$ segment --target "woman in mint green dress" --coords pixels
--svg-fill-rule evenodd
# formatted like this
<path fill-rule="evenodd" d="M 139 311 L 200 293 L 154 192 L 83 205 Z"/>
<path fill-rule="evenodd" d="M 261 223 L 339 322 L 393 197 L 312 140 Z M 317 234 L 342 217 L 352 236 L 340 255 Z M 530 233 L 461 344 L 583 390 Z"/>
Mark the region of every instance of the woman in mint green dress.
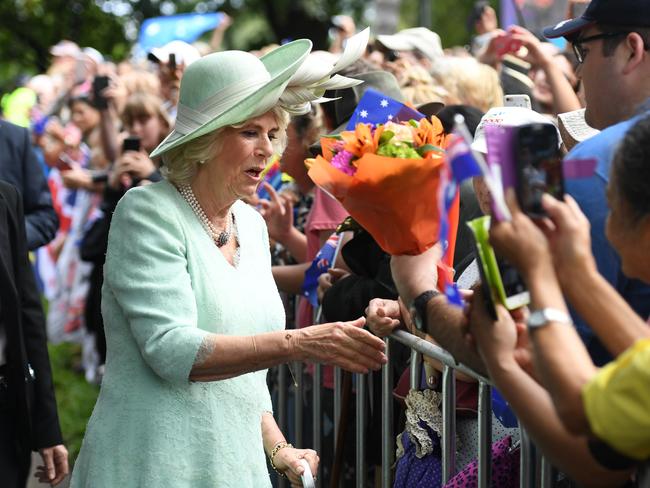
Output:
<path fill-rule="evenodd" d="M 316 452 L 287 445 L 273 417 L 269 392 L 266 383 L 266 368 L 296 359 L 335 364 L 358 373 L 379 368 L 385 360 L 382 341 L 362 329 L 363 319 L 348 323 L 325 324 L 298 330 L 284 330 L 284 312 L 271 272 L 268 236 L 263 219 L 240 199 L 253 196 L 269 156 L 280 152 L 289 112 L 303 113 L 323 92 L 310 84 L 321 82 L 335 70 L 312 64 L 302 68 L 312 43 L 302 39 L 281 47 L 260 59 L 245 52 L 230 51 L 208 55 L 187 68 L 181 83 L 176 127 L 151 156 L 162 155 L 166 181 L 130 190 L 119 203 L 113 217 L 106 260 L 102 307 L 107 337 L 107 363 L 101 389 L 72 477 L 71 487 L 114 488 L 144 487 L 149 488 L 270 487 L 265 451 L 275 468 L 299 487 L 303 457 L 315 473 L 319 461 Z M 357 81 L 341 77 L 331 79 L 332 86 L 349 87 Z"/>

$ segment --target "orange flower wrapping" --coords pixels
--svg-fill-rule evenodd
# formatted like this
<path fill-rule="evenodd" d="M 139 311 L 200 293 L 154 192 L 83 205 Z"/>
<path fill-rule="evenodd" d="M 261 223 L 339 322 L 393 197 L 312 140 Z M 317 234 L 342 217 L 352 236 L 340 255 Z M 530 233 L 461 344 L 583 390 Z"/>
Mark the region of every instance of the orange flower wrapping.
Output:
<path fill-rule="evenodd" d="M 368 141 L 359 143 L 342 134 L 348 151 L 352 145 L 357 144 L 355 148 L 362 156 L 352 163 L 358 168 L 354 175 L 348 175 L 335 168 L 323 156 L 318 156 L 309 170 L 309 175 L 314 182 L 337 199 L 357 222 L 371 234 L 383 250 L 390 254 L 420 254 L 437 242 L 439 238 L 439 223 L 438 188 L 441 170 L 444 164 L 442 153 L 431 150 L 424 159 L 401 159 L 379 156 L 366 149 L 373 145 L 376 149 L 378 137 L 374 138 L 368 133 L 359 134 L 358 127 L 355 136 L 371 137 Z M 446 147 L 441 128 L 426 123 L 416 135 L 425 143 Z M 450 234 L 449 251 L 445 260 L 447 265 L 451 265 L 458 221 L 458 198 L 456 198 L 450 217 Z"/>

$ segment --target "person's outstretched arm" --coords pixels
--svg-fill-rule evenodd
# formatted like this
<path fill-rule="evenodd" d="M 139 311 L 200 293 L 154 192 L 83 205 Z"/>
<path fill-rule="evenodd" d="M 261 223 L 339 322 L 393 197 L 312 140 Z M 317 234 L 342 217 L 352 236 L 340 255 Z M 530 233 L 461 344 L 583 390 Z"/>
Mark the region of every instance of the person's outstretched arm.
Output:
<path fill-rule="evenodd" d="M 606 469 L 597 462 L 591 454 L 588 445 L 588 438 L 584 436 L 577 436 L 567 430 L 560 417 L 548 392 L 520 367 L 516 359 L 518 345 L 524 343 L 519 336 L 525 331 L 525 326 L 515 323 L 503 306 L 497 304 L 498 320 L 494 321 L 490 318 L 485 308 L 481 291 L 479 289 L 472 300 L 470 315 L 470 330 L 478 345 L 480 353 L 487 367 L 490 377 L 513 409 L 518 419 L 547 459 L 555 466 L 567 474 L 581 486 L 596 487 L 609 487 L 622 485 L 631 476 L 631 470 L 614 471 Z"/>

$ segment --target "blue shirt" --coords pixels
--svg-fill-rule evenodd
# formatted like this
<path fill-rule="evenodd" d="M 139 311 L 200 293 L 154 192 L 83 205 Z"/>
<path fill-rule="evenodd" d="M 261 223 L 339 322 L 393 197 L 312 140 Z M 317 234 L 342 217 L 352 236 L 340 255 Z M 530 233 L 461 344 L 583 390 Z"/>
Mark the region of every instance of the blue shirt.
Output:
<path fill-rule="evenodd" d="M 620 142 L 631 127 L 640 117 L 636 117 L 610 127 L 593 137 L 579 144 L 566 156 L 566 160 L 577 159 L 597 159 L 595 174 L 590 178 L 566 180 L 566 192 L 575 199 L 587 217 L 591 225 L 592 250 L 599 272 L 623 297 L 642 318 L 646 319 L 650 314 L 650 286 L 624 276 L 621 269 L 621 260 L 605 236 L 605 223 L 609 211 L 606 199 L 606 189 L 609 178 L 611 163 Z M 572 315 L 578 331 L 594 362 L 600 366 L 611 360 L 611 356 L 597 338 L 587 323 L 572 310 Z"/>

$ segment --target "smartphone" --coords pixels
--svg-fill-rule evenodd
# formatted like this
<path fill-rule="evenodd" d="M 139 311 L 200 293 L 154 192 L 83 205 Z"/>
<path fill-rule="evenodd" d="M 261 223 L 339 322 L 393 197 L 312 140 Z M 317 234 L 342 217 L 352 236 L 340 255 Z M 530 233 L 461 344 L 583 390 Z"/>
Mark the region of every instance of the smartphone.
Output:
<path fill-rule="evenodd" d="M 504 106 L 509 107 L 519 107 L 528 109 L 532 109 L 531 101 L 529 96 L 525 94 L 511 94 L 504 96 Z"/>
<path fill-rule="evenodd" d="M 515 188 L 520 207 L 524 212 L 533 217 L 541 217 L 545 216 L 541 201 L 543 193 L 548 193 L 560 200 L 564 198 L 564 181 L 561 156 L 559 149 L 559 142 L 556 128 L 550 124 L 535 123 L 521 126 L 516 129 L 514 140 L 517 178 Z"/>
<path fill-rule="evenodd" d="M 57 158 L 56 168 L 60 171 L 67 171 L 73 169 L 73 166 L 71 158 L 65 153 L 60 153 L 58 160 Z"/>
<path fill-rule="evenodd" d="M 493 319 L 497 318 L 495 303 L 501 303 L 509 310 L 514 310 L 530 303 L 530 296 L 523 279 L 518 270 L 503 258 L 497 256 L 489 242 L 489 229 L 491 220 L 489 216 L 483 216 L 466 223 L 472 231 L 474 238 L 477 263 L 481 277 L 481 284 L 488 311 Z"/>
<path fill-rule="evenodd" d="M 108 108 L 108 103 L 107 99 L 103 96 L 102 91 L 109 86 L 109 80 L 108 76 L 96 76 L 93 80 L 92 86 L 93 90 L 93 102 L 95 107 L 99 109 L 104 109 Z"/>
<path fill-rule="evenodd" d="M 175 71 L 177 66 L 175 53 L 170 53 L 169 55 L 168 66 L 171 72 Z"/>
<path fill-rule="evenodd" d="M 526 305 L 530 302 L 530 296 L 522 276 L 516 268 L 505 259 L 495 254 L 497 267 L 500 275 L 504 293 L 503 301 L 508 310 L 514 310 Z"/>
<path fill-rule="evenodd" d="M 494 42 L 495 44 L 495 51 L 498 56 L 503 56 L 510 53 L 516 53 L 522 46 L 521 41 L 516 40 L 512 38 L 509 34 L 505 34 L 496 38 Z"/>
<path fill-rule="evenodd" d="M 129 151 L 136 151 L 136 152 L 140 151 L 141 145 L 141 141 L 140 137 L 136 136 L 129 136 L 123 140 L 122 149 L 122 153 Z"/>
<path fill-rule="evenodd" d="M 91 172 L 91 178 L 93 183 L 100 183 L 107 182 L 109 177 L 109 176 L 108 172 L 104 171 L 95 171 Z"/>

